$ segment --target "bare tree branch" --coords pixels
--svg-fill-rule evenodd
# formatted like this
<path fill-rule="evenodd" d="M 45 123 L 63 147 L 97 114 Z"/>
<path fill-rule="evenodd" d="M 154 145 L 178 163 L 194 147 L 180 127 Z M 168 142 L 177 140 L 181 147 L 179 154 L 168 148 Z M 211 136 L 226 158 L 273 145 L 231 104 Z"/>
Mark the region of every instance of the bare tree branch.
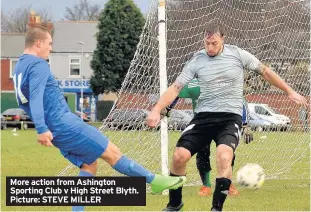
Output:
<path fill-rule="evenodd" d="M 38 10 L 35 10 L 36 14 L 40 16 L 43 23 L 44 22 L 51 22 L 52 20 L 52 16 L 50 12 L 45 8 L 42 8 Z"/>
<path fill-rule="evenodd" d="M 32 7 L 33 6 L 29 5 L 27 6 L 23 6 L 12 10 L 6 13 L 5 14 L 2 10 L 1 13 L 1 32 L 11 32 L 22 33 L 27 31 L 28 18 Z M 48 21 L 52 19 L 51 13 L 45 9 L 42 8 L 37 11 L 36 10 L 36 14 L 40 16 L 43 21 Z"/>
<path fill-rule="evenodd" d="M 85 20 L 86 21 L 97 21 L 99 17 L 101 9 L 101 7 L 99 4 L 95 4 L 93 5 L 87 0 L 80 0 L 80 2 L 76 4 L 71 8 L 70 7 L 66 7 L 66 12 L 64 15 L 65 19 L 73 21 Z"/>
<path fill-rule="evenodd" d="M 3 11 L 1 9 L 1 32 L 7 32 L 8 25 L 6 16 L 5 16 Z"/>

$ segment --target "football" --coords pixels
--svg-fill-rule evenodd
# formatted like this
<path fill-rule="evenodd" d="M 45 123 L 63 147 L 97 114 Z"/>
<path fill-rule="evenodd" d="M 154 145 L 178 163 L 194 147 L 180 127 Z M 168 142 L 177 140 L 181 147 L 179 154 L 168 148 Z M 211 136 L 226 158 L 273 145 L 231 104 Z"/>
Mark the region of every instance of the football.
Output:
<path fill-rule="evenodd" d="M 237 182 L 242 186 L 251 189 L 259 189 L 263 184 L 265 180 L 265 176 L 263 168 L 259 165 L 250 163 L 245 165 L 237 171 Z"/>

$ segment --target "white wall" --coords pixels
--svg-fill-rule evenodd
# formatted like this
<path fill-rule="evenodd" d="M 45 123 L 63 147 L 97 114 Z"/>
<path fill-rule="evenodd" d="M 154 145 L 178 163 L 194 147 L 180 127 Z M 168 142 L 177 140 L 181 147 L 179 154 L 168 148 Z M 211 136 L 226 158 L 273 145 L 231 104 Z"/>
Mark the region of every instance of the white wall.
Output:
<path fill-rule="evenodd" d="M 55 77 L 59 79 L 65 79 L 76 78 L 80 79 L 82 77 L 80 76 L 70 76 L 70 67 L 69 69 L 70 58 L 81 58 L 81 53 L 51 53 L 49 57 L 50 61 L 51 69 Z M 90 78 L 93 72 L 93 71 L 90 66 L 90 62 L 92 59 L 92 54 L 86 53 L 84 53 L 84 57 L 79 60 L 82 62 L 82 66 L 80 66 L 82 69 L 82 74 L 84 78 Z"/>

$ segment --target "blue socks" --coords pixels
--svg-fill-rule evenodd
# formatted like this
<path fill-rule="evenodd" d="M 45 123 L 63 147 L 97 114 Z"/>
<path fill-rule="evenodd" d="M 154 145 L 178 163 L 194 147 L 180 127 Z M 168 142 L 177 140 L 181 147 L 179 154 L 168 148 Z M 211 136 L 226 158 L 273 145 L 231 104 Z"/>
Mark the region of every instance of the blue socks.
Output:
<path fill-rule="evenodd" d="M 87 177 L 93 177 L 94 175 L 88 172 L 82 171 L 80 171 L 78 176 Z M 72 210 L 73 212 L 84 211 L 84 206 L 72 206 Z"/>
<path fill-rule="evenodd" d="M 153 180 L 155 176 L 155 175 L 134 161 L 130 159 L 123 155 L 112 168 L 121 173 L 128 176 L 141 176 L 146 177 L 146 181 L 147 183 L 151 183 Z"/>
<path fill-rule="evenodd" d="M 134 161 L 130 159 L 123 155 L 112 168 L 121 173 L 128 176 L 139 176 L 146 177 L 146 181 L 147 183 L 151 183 L 153 180 L 155 176 L 155 175 L 146 169 L 142 166 L 138 164 Z M 84 206 L 72 206 L 72 211 L 76 212 L 80 211 L 84 211 Z M 92 174 L 84 171 L 80 171 L 79 176 L 91 177 L 95 175 Z"/>
<path fill-rule="evenodd" d="M 93 177 L 95 176 L 91 173 L 84 171 L 80 171 L 78 176 L 83 177 Z"/>

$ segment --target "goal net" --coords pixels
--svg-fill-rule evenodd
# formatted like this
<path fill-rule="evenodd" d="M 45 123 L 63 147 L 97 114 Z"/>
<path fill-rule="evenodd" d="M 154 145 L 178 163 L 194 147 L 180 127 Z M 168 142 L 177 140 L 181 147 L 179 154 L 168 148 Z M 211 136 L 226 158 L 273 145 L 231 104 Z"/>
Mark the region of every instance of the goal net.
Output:
<path fill-rule="evenodd" d="M 286 0 L 186 0 L 167 0 L 166 5 L 166 70 L 168 86 L 173 83 L 185 64 L 195 52 L 203 48 L 202 33 L 207 23 L 217 22 L 223 25 L 227 32 L 225 43 L 236 45 L 249 51 L 277 73 L 290 85 L 297 91 L 309 99 L 310 89 L 309 73 L 310 31 L 310 1 Z M 187 119 L 183 114 L 192 108 L 190 99 L 181 99 L 176 106 L 174 114 L 166 120 L 168 127 L 167 152 L 163 151 L 165 142 L 161 141 L 161 129 L 151 130 L 146 126 L 145 119 L 149 111 L 160 96 L 159 57 L 158 22 L 158 0 L 153 0 L 147 18 L 135 55 L 113 108 L 100 129 L 110 140 L 119 146 L 122 152 L 154 172 L 161 173 L 163 166 L 170 166 L 173 150 Z M 275 114 L 282 114 L 288 117 L 289 121 L 284 118 L 277 118 L 280 122 L 268 125 L 254 121 L 252 126 L 255 139 L 251 144 L 244 144 L 242 140 L 236 154 L 235 171 L 247 163 L 258 163 L 264 168 L 267 178 L 287 179 L 292 178 L 302 179 L 309 178 L 309 122 L 309 117 L 303 118 L 300 114 L 300 108 L 288 100 L 286 95 L 264 81 L 254 73 L 245 70 L 244 94 L 249 104 L 254 103 L 254 112 L 275 118 Z M 188 185 L 199 185 L 200 181 L 195 162 L 194 156 L 188 164 L 187 173 Z M 107 176 L 112 175 L 120 175 L 101 160 L 97 175 Z M 72 166 L 67 166 L 59 175 L 77 175 L 78 170 Z M 212 141 L 211 148 L 211 163 L 215 171 L 215 145 Z M 168 164 L 163 158 L 168 157 Z"/>

